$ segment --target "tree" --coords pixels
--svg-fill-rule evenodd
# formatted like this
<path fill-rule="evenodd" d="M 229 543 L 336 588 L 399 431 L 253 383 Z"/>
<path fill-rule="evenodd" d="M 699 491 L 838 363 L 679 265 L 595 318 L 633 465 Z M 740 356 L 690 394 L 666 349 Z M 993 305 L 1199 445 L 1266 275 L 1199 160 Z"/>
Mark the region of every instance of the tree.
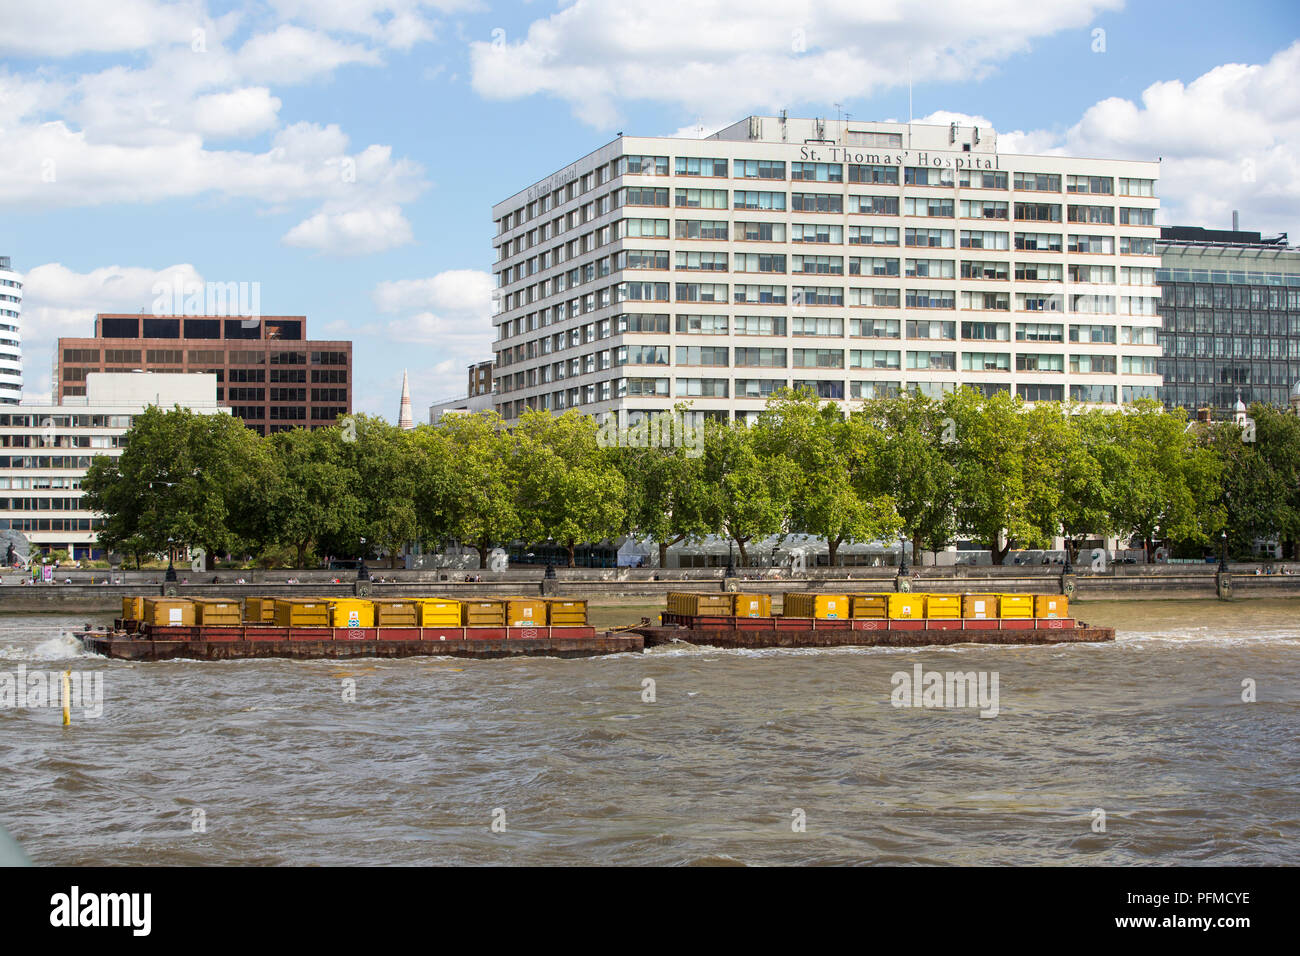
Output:
<path fill-rule="evenodd" d="M 838 548 L 843 542 L 872 541 L 895 536 L 901 524 L 894 500 L 888 494 L 881 494 L 854 469 L 857 462 L 851 452 L 855 434 L 836 405 L 822 402 L 809 390 L 790 391 L 786 388 L 771 398 L 753 429 L 757 449 L 764 455 L 781 457 L 792 464 L 795 484 L 789 496 L 791 529 L 827 540 L 829 564 L 838 565 Z"/>
<path fill-rule="evenodd" d="M 1111 522 L 1110 496 L 1112 480 L 1102 468 L 1098 455 L 1098 450 L 1111 440 L 1111 431 L 1106 422 L 1117 413 L 1093 409 L 1087 412 L 1067 414 L 1065 424 L 1073 433 L 1072 439 L 1055 453 L 1062 455 L 1060 473 L 1062 492 L 1059 504 L 1060 522 L 1065 543 L 1072 559 L 1076 558 L 1084 539 L 1090 535 L 1106 536 L 1118 532 Z"/>
<path fill-rule="evenodd" d="M 936 551 L 946 547 L 954 534 L 955 464 L 944 443 L 951 435 L 939 404 L 917 392 L 867 401 L 862 410 L 851 417 L 851 435 L 848 444 L 853 460 L 853 468 L 863 494 L 870 496 L 890 496 L 900 517 L 901 532 L 910 540 L 914 557 L 925 547 Z"/>
<path fill-rule="evenodd" d="M 623 448 L 615 460 L 622 474 L 627 495 L 627 526 L 630 533 L 646 537 L 655 542 L 658 548 L 660 569 L 666 566 L 668 548 L 684 541 L 701 539 L 709 533 L 705 510 L 708 498 L 703 480 L 702 448 L 696 449 L 685 441 L 673 441 L 666 445 L 639 445 Z M 682 403 L 675 408 L 676 421 L 685 421 L 686 406 Z"/>
<path fill-rule="evenodd" d="M 703 474 L 708 496 L 705 512 L 706 522 L 714 533 L 719 532 L 734 541 L 740 553 L 742 565 L 749 565 L 747 546 L 752 541 L 787 530 L 791 497 L 798 482 L 798 475 L 791 461 L 780 455 L 766 455 L 759 453 L 747 424 L 739 421 L 720 421 L 709 419 L 706 423 Z"/>
<path fill-rule="evenodd" d="M 438 430 L 444 439 L 448 465 L 455 477 L 455 487 L 436 505 L 426 497 L 423 504 L 425 525 L 440 525 L 450 537 L 475 547 L 480 556 L 480 568 L 487 569 L 490 550 L 494 542 L 510 541 L 519 533 L 520 521 L 510 454 L 511 439 L 499 416 L 493 412 L 485 414 L 448 415 L 441 420 Z M 441 511 L 435 518 L 434 507 Z"/>
<path fill-rule="evenodd" d="M 275 433 L 269 439 L 274 465 L 269 492 L 267 522 L 274 534 L 271 540 L 291 546 L 295 554 L 295 567 L 305 567 L 308 553 L 315 547 L 330 540 L 344 537 L 348 529 L 359 529 L 363 507 L 356 485 L 356 475 L 342 455 L 343 432 L 337 427 L 310 430 L 297 428 Z M 351 536 L 359 539 L 359 530 Z"/>
<path fill-rule="evenodd" d="M 575 551 L 577 542 L 596 542 L 617 537 L 625 526 L 627 496 L 623 477 L 616 465 L 617 449 L 601 447 L 597 439 L 598 426 L 595 420 L 572 409 L 558 417 L 539 409 L 526 411 L 511 433 L 511 458 L 517 497 L 517 509 L 525 540 L 535 541 L 551 538 L 566 548 L 569 568 L 575 566 Z"/>
<path fill-rule="evenodd" d="M 260 500 L 259 481 L 268 471 L 265 441 L 229 414 L 198 414 L 178 407 L 168 412 L 152 406 L 135 418 L 116 463 L 93 464 L 82 485 L 89 507 L 107 514 L 110 546 L 132 539 L 157 554 L 170 546 L 196 545 L 203 548 L 208 569 L 216 555 L 227 552 L 256 519 Z"/>

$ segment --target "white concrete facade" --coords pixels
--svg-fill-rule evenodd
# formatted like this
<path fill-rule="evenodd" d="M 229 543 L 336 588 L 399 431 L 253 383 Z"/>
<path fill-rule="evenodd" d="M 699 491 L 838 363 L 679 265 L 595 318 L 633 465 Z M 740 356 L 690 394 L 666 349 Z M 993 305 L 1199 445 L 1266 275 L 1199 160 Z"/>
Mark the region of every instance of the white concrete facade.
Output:
<path fill-rule="evenodd" d="M 23 283 L 22 276 L 12 269 L 10 257 L 0 255 L 0 405 L 11 405 L 20 403 L 22 392 L 21 308 Z"/>
<path fill-rule="evenodd" d="M 0 530 L 18 531 L 28 538 L 32 553 L 64 549 L 74 558 L 94 557 L 99 515 L 82 508 L 81 481 L 96 455 L 120 456 L 122 439 L 136 417 L 152 404 L 167 409 L 177 405 L 201 413 L 230 413 L 216 403 L 216 375 L 208 373 L 140 373 L 92 373 L 87 376 L 87 395 L 67 399 L 64 404 L 20 404 L 0 411 Z"/>
<path fill-rule="evenodd" d="M 1065 399 L 1111 405 L 1158 394 L 1156 196 L 1159 163 L 998 153 L 996 132 L 983 128 L 751 117 L 705 139 L 622 136 L 493 207 L 498 294 L 495 403 L 508 422 L 528 407 L 617 414 L 627 422 L 686 400 L 698 414 L 748 418 L 780 385 L 809 383 L 820 395 L 849 403 L 906 388 L 938 395 L 961 384 L 1016 392 L 1031 401 Z"/>

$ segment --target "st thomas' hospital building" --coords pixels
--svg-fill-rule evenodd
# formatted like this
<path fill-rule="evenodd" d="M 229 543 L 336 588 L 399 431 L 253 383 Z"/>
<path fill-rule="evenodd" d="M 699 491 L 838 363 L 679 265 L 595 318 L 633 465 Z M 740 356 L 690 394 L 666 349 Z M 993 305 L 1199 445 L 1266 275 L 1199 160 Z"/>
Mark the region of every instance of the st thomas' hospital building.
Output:
<path fill-rule="evenodd" d="M 750 117 L 704 139 L 622 136 L 494 206 L 498 310 L 494 385 L 496 409 L 510 422 L 528 408 L 616 415 L 622 427 L 687 400 L 697 416 L 752 418 L 780 386 L 809 386 L 818 396 L 850 403 L 911 388 L 935 396 L 965 384 L 989 394 L 1004 389 L 1031 401 L 1064 400 L 1114 406 L 1157 394 L 1158 327 L 1156 162 L 998 153 L 996 132 L 980 127 Z"/>

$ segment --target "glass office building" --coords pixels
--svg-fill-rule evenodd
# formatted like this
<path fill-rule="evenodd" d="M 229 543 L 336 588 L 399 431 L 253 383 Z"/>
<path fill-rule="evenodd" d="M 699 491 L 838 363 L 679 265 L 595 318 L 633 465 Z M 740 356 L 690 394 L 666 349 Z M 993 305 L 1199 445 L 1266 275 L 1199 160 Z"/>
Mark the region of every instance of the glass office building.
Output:
<path fill-rule="evenodd" d="M 1158 245 L 1162 261 L 1156 277 L 1161 288 L 1158 372 L 1163 376 L 1161 395 L 1166 407 L 1233 409 L 1239 396 L 1247 404 L 1258 401 L 1287 408 L 1293 386 L 1300 380 L 1300 250 L 1289 246 L 1286 235 L 1264 239 L 1260 233 L 1184 227 L 1164 227 Z"/>

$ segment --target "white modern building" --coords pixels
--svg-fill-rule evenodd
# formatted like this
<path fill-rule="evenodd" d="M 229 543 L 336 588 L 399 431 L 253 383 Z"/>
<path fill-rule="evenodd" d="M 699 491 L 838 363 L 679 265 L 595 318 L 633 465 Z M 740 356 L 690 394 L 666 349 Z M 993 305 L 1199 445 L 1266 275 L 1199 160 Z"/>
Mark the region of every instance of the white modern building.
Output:
<path fill-rule="evenodd" d="M 11 405 L 20 403 L 22 392 L 21 306 L 23 284 L 21 275 L 12 270 L 10 257 L 0 255 L 0 405 Z"/>
<path fill-rule="evenodd" d="M 1031 401 L 1064 399 L 1110 405 L 1158 394 L 1157 190 L 1159 163 L 1000 153 L 995 131 L 985 128 L 787 118 L 753 116 L 704 139 L 622 136 L 494 206 L 497 285 L 495 407 L 510 421 L 528 407 L 617 414 L 624 425 L 685 400 L 701 415 L 749 417 L 782 385 L 806 385 L 825 398 L 851 402 L 912 388 L 935 396 L 964 383 L 990 393 L 1007 389 Z"/>
<path fill-rule="evenodd" d="M 210 373 L 90 373 L 86 378 L 86 395 L 66 398 L 63 404 L 21 404 L 0 412 L 0 531 L 16 531 L 27 537 L 32 553 L 65 549 L 74 560 L 101 557 L 95 539 L 100 517 L 82 507 L 81 481 L 96 455 L 120 456 L 123 438 L 135 418 L 151 405 L 169 409 L 175 405 L 202 413 L 230 413 L 217 403 L 217 376 Z"/>

